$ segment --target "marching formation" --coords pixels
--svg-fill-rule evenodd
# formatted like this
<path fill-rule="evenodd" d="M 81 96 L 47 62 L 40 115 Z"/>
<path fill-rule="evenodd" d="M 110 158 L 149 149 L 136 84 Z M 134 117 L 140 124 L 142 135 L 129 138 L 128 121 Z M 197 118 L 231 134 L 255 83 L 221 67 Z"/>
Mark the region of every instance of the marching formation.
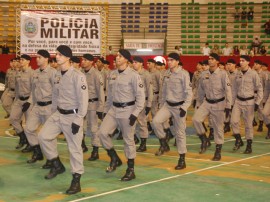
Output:
<path fill-rule="evenodd" d="M 111 161 L 105 171 L 110 174 L 123 164 L 114 147 L 112 139 L 115 134 L 119 132 L 119 139 L 123 139 L 124 153 L 127 160 L 127 169 L 120 181 L 129 181 L 135 179 L 135 164 L 136 152 L 145 152 L 147 148 L 147 140 L 150 134 L 156 135 L 161 145 L 154 155 L 159 156 L 170 151 L 169 140 L 175 137 L 175 145 L 179 154 L 179 159 L 174 169 L 179 170 L 186 168 L 185 156 L 187 152 L 186 139 L 186 118 L 189 107 L 193 104 L 194 110 L 192 121 L 201 142 L 199 153 L 203 154 L 211 144 L 210 140 L 214 140 L 216 148 L 212 161 L 217 161 L 221 160 L 221 152 L 224 141 L 224 133 L 232 130 L 235 141 L 233 148 L 234 152 L 244 146 L 239 129 L 241 117 L 243 118 L 245 127 L 246 148 L 244 154 L 252 154 L 253 128 L 255 122 L 254 113 L 258 112 L 259 126 L 257 131 L 262 131 L 264 122 L 268 129 L 266 139 L 270 139 L 270 75 L 267 69 L 267 65 L 260 61 L 256 61 L 252 69 L 249 65 L 250 57 L 245 55 L 240 56 L 240 62 L 238 68 L 234 59 L 229 59 L 224 66 L 220 66 L 220 56 L 214 53 L 210 54 L 208 60 L 199 63 L 191 81 L 188 71 L 183 68 L 178 53 L 168 53 L 167 66 L 167 71 L 164 63 L 149 59 L 145 70 L 143 58 L 136 56 L 132 58 L 128 50 L 120 49 L 116 57 L 113 71 L 108 68 L 110 63 L 101 57 L 95 60 L 93 55 L 86 53 L 80 59 L 72 55 L 72 50 L 67 45 L 59 45 L 56 50 L 56 57 L 52 59 L 46 50 L 38 50 L 36 60 L 39 69 L 33 70 L 29 65 L 32 58 L 28 55 L 23 55 L 19 58 L 12 59 L 6 77 L 6 88 L 1 98 L 3 107 L 19 139 L 16 149 L 22 149 L 21 152 L 32 152 L 32 157 L 26 162 L 30 164 L 46 158 L 46 162 L 41 168 L 50 170 L 44 179 L 51 179 L 64 172 L 65 168 L 59 157 L 57 146 L 57 136 L 63 132 L 69 149 L 72 178 L 70 187 L 66 190 L 66 194 L 74 194 L 81 191 L 80 178 L 84 172 L 83 153 L 88 151 L 85 141 L 85 136 L 91 137 L 92 152 L 88 160 L 95 161 L 99 159 L 99 148 L 104 147 Z M 204 122 L 208 118 L 211 133 L 207 136 L 207 129 Z M 22 126 L 23 115 L 25 119 L 25 127 Z M 138 141 L 140 145 L 136 148 Z"/>

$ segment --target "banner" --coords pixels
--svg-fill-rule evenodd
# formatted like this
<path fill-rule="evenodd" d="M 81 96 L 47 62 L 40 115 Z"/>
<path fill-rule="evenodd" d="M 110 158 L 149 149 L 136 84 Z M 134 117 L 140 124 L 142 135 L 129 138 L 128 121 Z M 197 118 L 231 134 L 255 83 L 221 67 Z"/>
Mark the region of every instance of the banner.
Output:
<path fill-rule="evenodd" d="M 55 54 L 56 48 L 60 45 L 68 45 L 72 50 L 74 55 L 81 55 L 88 53 L 95 55 L 100 55 L 101 49 L 101 20 L 100 13 L 82 12 L 77 13 L 71 12 L 51 11 L 27 11 L 21 10 L 21 31 L 20 46 L 21 54 L 35 55 L 39 49 L 44 49 L 50 52 L 50 54 Z"/>
<path fill-rule="evenodd" d="M 164 39 L 124 39 L 124 48 L 127 49 L 159 49 L 163 49 L 164 47 Z"/>

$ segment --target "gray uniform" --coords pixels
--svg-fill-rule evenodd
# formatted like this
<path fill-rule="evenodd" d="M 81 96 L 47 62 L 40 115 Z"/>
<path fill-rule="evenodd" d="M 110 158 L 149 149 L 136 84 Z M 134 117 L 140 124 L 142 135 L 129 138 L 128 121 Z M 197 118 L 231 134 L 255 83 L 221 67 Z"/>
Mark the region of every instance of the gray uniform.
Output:
<path fill-rule="evenodd" d="M 16 133 L 20 133 L 24 131 L 23 130 L 21 123 L 22 118 L 23 114 L 25 114 L 26 121 L 31 110 L 31 106 L 25 113 L 22 112 L 22 107 L 24 103 L 28 102 L 29 97 L 30 98 L 32 86 L 32 79 L 34 72 L 34 70 L 29 67 L 26 69 L 21 71 L 17 71 L 15 78 L 15 99 L 12 106 L 11 111 L 10 117 L 10 121 L 16 132 Z"/>
<path fill-rule="evenodd" d="M 45 123 L 45 122 L 51 115 L 53 113 L 52 108 L 52 93 L 54 78 L 56 73 L 55 69 L 49 66 L 42 71 L 40 71 L 40 69 L 35 70 L 33 75 L 32 82 L 32 92 L 30 98 L 28 101 L 29 103 L 30 101 L 33 107 L 29 114 L 27 121 L 26 119 L 26 124 L 25 133 L 27 137 L 28 141 L 31 146 L 34 146 L 39 144 L 38 139 L 36 132 L 36 131 L 40 125 Z"/>
<path fill-rule="evenodd" d="M 258 73 L 262 86 L 264 92 L 265 89 L 266 82 L 267 76 L 267 72 L 266 72 L 262 70 L 256 72 Z M 258 109 L 258 117 L 259 121 L 263 121 L 263 113 L 262 115 L 263 107 L 263 102 L 261 102 Z M 257 92 L 255 95 L 256 98 L 257 94 Z"/>
<path fill-rule="evenodd" d="M 264 90 L 263 99 L 261 103 L 264 103 L 265 104 L 262 112 L 263 114 L 263 119 L 266 125 L 269 125 L 270 123 L 270 72 L 268 72 L 268 74 L 266 78 L 265 86 Z"/>
<path fill-rule="evenodd" d="M 86 80 L 85 75 L 80 71 L 70 67 L 68 71 L 62 76 L 60 71 L 58 71 L 54 79 L 53 94 L 53 110 L 56 110 L 45 123 L 38 135 L 40 144 L 44 155 L 45 155 L 48 160 L 51 160 L 58 157 L 58 153 L 57 149 L 56 138 L 61 131 L 63 132 L 67 141 L 70 155 L 71 172 L 81 174 L 84 172 L 83 159 L 83 154 L 81 145 L 83 136 L 83 119 L 87 112 L 88 102 L 88 92 Z M 73 122 L 80 127 L 78 133 L 74 134 L 73 135 L 71 126 Z"/>
<path fill-rule="evenodd" d="M 128 67 L 121 74 L 116 70 L 112 71 L 108 77 L 108 95 L 105 107 L 105 113 L 107 113 L 100 127 L 99 131 L 102 144 L 104 148 L 108 150 L 113 148 L 112 140 L 109 135 L 118 125 L 122 132 L 124 141 L 124 146 L 125 156 L 129 159 L 134 159 L 136 156 L 136 149 L 135 145 L 134 138 L 135 125 L 131 126 L 129 124 L 129 118 L 131 114 L 138 117 L 139 113 L 143 110 L 145 101 L 145 95 L 143 85 L 140 77 L 138 73 L 134 70 Z M 121 105 L 128 105 L 130 106 L 121 107 Z"/>
<path fill-rule="evenodd" d="M 107 78 L 110 73 L 110 71 L 104 68 L 100 71 L 100 72 L 103 78 L 103 82 L 104 86 L 103 84 L 104 92 L 105 97 L 107 97 L 107 93 L 108 95 L 107 90 Z"/>
<path fill-rule="evenodd" d="M 104 93 L 104 81 L 101 74 L 98 70 L 93 67 L 87 72 L 83 71 L 84 75 L 85 74 L 88 87 L 88 92 L 89 100 L 88 109 L 86 117 L 87 123 L 87 134 L 88 136 L 91 132 L 92 141 L 92 145 L 98 147 L 100 146 L 100 139 L 97 133 L 98 129 L 98 118 L 96 114 L 96 112 L 103 112 L 104 106 L 104 98 L 105 100 Z"/>
<path fill-rule="evenodd" d="M 263 97 L 263 89 L 258 74 L 253 70 L 249 68 L 245 74 L 243 74 L 240 70 L 238 73 L 236 79 L 236 85 L 233 87 L 235 88 L 233 92 L 237 95 L 233 96 L 235 97 L 234 106 L 232 111 L 231 122 L 232 129 L 234 134 L 240 134 L 240 118 L 242 114 L 243 116 L 245 127 L 245 133 L 246 139 L 253 139 L 253 127 L 252 123 L 254 116 L 254 105 L 257 104 L 259 105 Z M 254 100 L 255 92 L 256 91 L 257 91 L 257 95 L 255 99 Z"/>
<path fill-rule="evenodd" d="M 192 91 L 189 74 L 187 71 L 180 67 L 178 67 L 175 72 L 167 71 L 164 76 L 161 101 L 160 102 L 162 107 L 157 113 L 153 120 L 153 124 L 155 132 L 159 139 L 163 139 L 166 135 L 163 129 L 163 123 L 169 119 L 172 115 L 173 118 L 175 133 L 178 152 L 179 154 L 183 154 L 187 152 L 186 143 L 186 136 L 185 132 L 186 126 L 186 114 L 184 117 L 180 117 L 180 113 L 179 109 L 181 108 L 186 111 L 190 105 L 192 100 Z"/>
<path fill-rule="evenodd" d="M 201 76 L 199 83 L 198 90 L 198 100 L 197 100 L 199 108 L 198 108 L 193 117 L 193 123 L 198 134 L 200 135 L 205 134 L 205 130 L 202 124 L 206 117 L 210 115 L 213 126 L 214 132 L 214 139 L 216 144 L 224 144 L 224 133 L 223 129 L 224 117 L 224 109 L 226 108 L 231 109 L 232 101 L 232 96 L 230 83 L 227 72 L 218 68 L 211 74 L 209 70 L 204 71 Z"/>
<path fill-rule="evenodd" d="M 152 117 L 154 117 L 158 110 L 158 104 L 159 104 L 158 102 L 159 98 L 160 82 L 160 78 L 161 74 L 159 70 L 153 70 L 155 71 L 151 72 L 150 73 L 152 77 L 153 91 L 153 98 L 151 111 Z"/>

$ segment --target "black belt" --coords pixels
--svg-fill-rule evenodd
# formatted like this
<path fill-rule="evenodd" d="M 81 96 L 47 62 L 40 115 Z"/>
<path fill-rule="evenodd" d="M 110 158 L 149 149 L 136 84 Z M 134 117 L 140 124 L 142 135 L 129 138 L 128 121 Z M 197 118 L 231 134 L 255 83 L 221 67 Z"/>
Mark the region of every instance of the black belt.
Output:
<path fill-rule="evenodd" d="M 92 98 L 94 99 L 89 99 L 88 102 L 91 102 L 98 101 L 98 98 Z"/>
<path fill-rule="evenodd" d="M 243 98 L 237 95 L 237 98 L 241 101 L 245 101 L 254 99 L 254 96 L 246 98 Z"/>
<path fill-rule="evenodd" d="M 28 100 L 29 99 L 29 95 L 28 97 L 20 97 L 18 98 L 22 101 Z"/>
<path fill-rule="evenodd" d="M 159 92 L 154 92 L 154 94 L 159 94 Z"/>
<path fill-rule="evenodd" d="M 52 101 L 42 102 L 37 101 L 37 104 L 40 106 L 46 106 L 52 104 Z"/>
<path fill-rule="evenodd" d="M 206 101 L 211 104 L 217 103 L 222 101 L 225 100 L 225 97 L 222 98 L 213 100 L 206 98 Z"/>
<path fill-rule="evenodd" d="M 11 88 L 10 87 L 10 91 L 15 91 L 15 89 Z"/>
<path fill-rule="evenodd" d="M 166 101 L 168 105 L 173 107 L 176 106 L 182 105 L 184 102 L 184 101 L 179 102 L 175 103 L 174 103 L 167 101 Z"/>
<path fill-rule="evenodd" d="M 135 105 L 135 101 L 130 101 L 132 102 L 120 103 L 113 102 L 113 106 L 118 107 L 123 107 Z"/>
<path fill-rule="evenodd" d="M 57 110 L 62 114 L 66 114 L 64 115 L 70 114 L 74 114 L 78 112 L 78 109 L 68 110 L 62 109 L 58 107 L 57 106 Z"/>

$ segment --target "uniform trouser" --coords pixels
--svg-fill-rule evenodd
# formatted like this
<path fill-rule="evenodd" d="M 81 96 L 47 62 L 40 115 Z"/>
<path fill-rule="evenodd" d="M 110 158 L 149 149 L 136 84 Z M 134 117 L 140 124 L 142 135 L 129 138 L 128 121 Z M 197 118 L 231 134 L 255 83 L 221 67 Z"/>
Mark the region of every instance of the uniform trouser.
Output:
<path fill-rule="evenodd" d="M 44 124 L 46 120 L 50 117 L 51 114 L 47 112 L 51 112 L 51 105 L 47 105 L 49 106 L 42 106 L 44 107 L 38 106 L 34 106 L 29 114 L 29 115 L 26 121 L 25 133 L 27 137 L 28 141 L 31 146 L 34 146 L 39 144 L 37 133 L 36 134 L 38 127 L 42 124 Z M 43 112 L 43 113 L 39 113 L 41 112 L 41 109 Z M 44 110 L 46 111 L 46 113 L 45 115 Z M 43 109 L 41 108 L 46 108 L 46 110 L 45 109 Z"/>
<path fill-rule="evenodd" d="M 211 113 L 208 118 L 208 123 L 210 128 L 213 128 L 212 120 L 211 115 Z M 196 106 L 194 110 L 194 115 L 199 107 L 196 103 Z"/>
<path fill-rule="evenodd" d="M 112 139 L 109 135 L 111 132 L 115 130 L 118 125 L 119 127 L 122 132 L 124 143 L 124 150 L 126 158 L 130 159 L 134 159 L 136 156 L 136 148 L 134 140 L 135 124 L 132 126 L 129 125 L 129 119 L 127 118 L 117 118 L 112 115 L 108 113 L 105 117 L 100 127 L 99 132 L 98 131 L 103 147 L 106 149 L 112 149 L 113 147 Z"/>
<path fill-rule="evenodd" d="M 266 125 L 270 124 L 270 97 L 269 97 L 266 102 L 262 112 L 263 114 L 263 119 Z"/>
<path fill-rule="evenodd" d="M 74 134 L 73 135 L 71 126 L 74 119 L 76 115 L 74 114 L 65 115 L 61 114 L 58 111 L 51 115 L 45 123 L 38 135 L 38 139 L 43 153 L 49 161 L 59 156 L 57 149 L 57 137 L 61 131 L 63 132 L 67 142 L 70 158 L 71 172 L 80 174 L 84 173 L 83 158 L 83 154 L 81 145 L 83 136 L 83 130 L 82 125 L 79 129 L 78 133 Z"/>
<path fill-rule="evenodd" d="M 11 109 L 10 118 L 10 122 L 14 128 L 16 132 L 17 133 L 21 133 L 23 130 L 23 128 L 21 124 L 23 114 L 25 115 L 25 119 L 27 120 L 32 107 L 30 106 L 26 112 L 22 112 L 22 105 L 27 101 L 15 100 L 13 104 Z"/>
<path fill-rule="evenodd" d="M 173 117 L 175 135 L 176 139 L 178 154 L 182 154 L 187 152 L 186 143 L 186 135 L 185 131 L 186 127 L 186 116 L 180 118 L 180 114 L 179 107 L 180 106 L 174 107 L 169 106 L 165 103 L 162 107 L 157 113 L 153 120 L 153 125 L 155 133 L 159 139 L 162 139 L 166 137 L 166 135 L 164 131 L 163 123 L 167 121 L 170 117 Z"/>
<path fill-rule="evenodd" d="M 254 117 L 254 105 L 242 105 L 241 103 L 237 102 L 235 102 L 232 112 L 231 121 L 231 125 L 233 133 L 234 134 L 240 134 L 240 126 L 241 116 L 242 114 L 245 126 L 245 135 L 246 139 L 253 139 L 253 124 L 252 124 Z"/>
<path fill-rule="evenodd" d="M 258 119 L 259 121 L 263 121 L 263 103 L 261 102 L 258 109 Z"/>
<path fill-rule="evenodd" d="M 197 110 L 193 116 L 192 120 L 193 122 L 193 124 L 196 130 L 199 135 L 207 133 L 206 132 L 202 123 L 207 117 L 208 115 L 210 119 L 211 118 L 212 127 L 214 130 L 214 139 L 216 144 L 223 144 L 224 142 L 224 133 L 223 129 L 224 119 L 224 109 L 220 110 L 221 109 L 215 109 L 215 104 L 211 104 L 204 101 L 203 103 Z"/>
<path fill-rule="evenodd" d="M 148 138 L 149 134 L 148 132 L 147 121 L 147 117 L 145 113 L 145 109 L 143 109 L 140 113 L 137 118 L 136 131 L 138 133 L 135 133 L 141 137 L 139 138 Z"/>
<path fill-rule="evenodd" d="M 1 98 L 3 110 L 4 109 L 8 115 L 9 114 L 11 113 L 11 108 L 14 98 L 14 96 L 12 94 L 8 92 L 8 89 L 6 89 L 3 94 Z"/>
<path fill-rule="evenodd" d="M 98 118 L 96 114 L 96 111 L 90 110 L 88 110 L 86 117 L 87 128 L 86 126 L 87 135 L 90 135 L 91 137 L 92 146 L 100 147 L 101 143 L 100 144 L 100 139 L 98 133 Z"/>

